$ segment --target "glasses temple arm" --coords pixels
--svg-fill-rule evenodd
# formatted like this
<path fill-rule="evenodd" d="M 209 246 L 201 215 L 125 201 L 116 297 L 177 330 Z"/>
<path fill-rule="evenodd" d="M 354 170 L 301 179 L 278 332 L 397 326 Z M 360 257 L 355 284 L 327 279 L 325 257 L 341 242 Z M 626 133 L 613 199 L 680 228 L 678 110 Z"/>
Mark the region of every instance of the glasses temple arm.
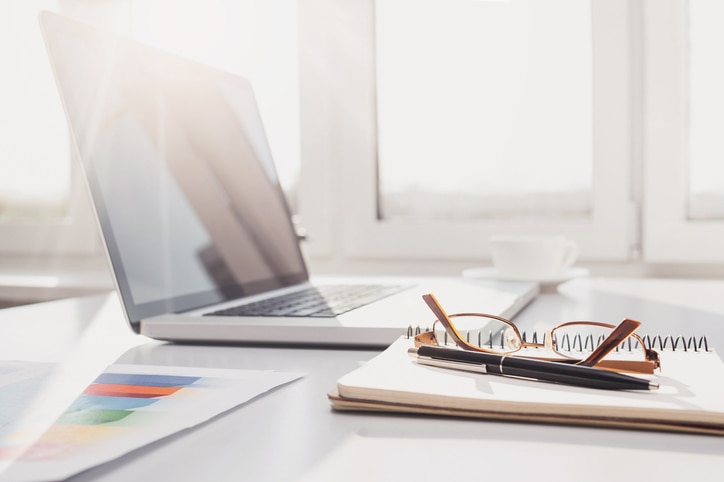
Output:
<path fill-rule="evenodd" d="M 588 366 L 592 367 L 599 363 L 602 359 L 618 346 L 635 331 L 638 329 L 641 323 L 633 319 L 626 318 L 617 326 L 587 358 L 578 363 L 578 365 Z"/>
<path fill-rule="evenodd" d="M 421 296 L 430 309 L 435 315 L 437 319 L 445 325 L 451 324 L 450 320 L 448 316 L 438 302 L 434 295 L 430 294 L 428 294 Z"/>

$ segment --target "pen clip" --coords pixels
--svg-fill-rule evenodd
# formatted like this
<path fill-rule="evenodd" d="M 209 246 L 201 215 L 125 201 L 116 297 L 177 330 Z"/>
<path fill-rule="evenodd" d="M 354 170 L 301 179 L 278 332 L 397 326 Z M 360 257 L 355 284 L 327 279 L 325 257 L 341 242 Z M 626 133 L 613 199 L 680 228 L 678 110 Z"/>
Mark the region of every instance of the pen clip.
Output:
<path fill-rule="evenodd" d="M 428 357 L 418 355 L 416 360 L 418 364 L 435 367 L 449 369 L 486 374 L 488 373 L 486 364 L 477 364 L 454 362 L 443 360 L 435 359 Z"/>

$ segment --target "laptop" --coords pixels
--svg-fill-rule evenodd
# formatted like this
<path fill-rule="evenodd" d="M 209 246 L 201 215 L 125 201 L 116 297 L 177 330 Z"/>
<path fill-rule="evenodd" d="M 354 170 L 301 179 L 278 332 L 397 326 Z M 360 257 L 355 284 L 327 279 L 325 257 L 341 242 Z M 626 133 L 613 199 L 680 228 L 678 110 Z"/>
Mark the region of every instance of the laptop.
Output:
<path fill-rule="evenodd" d="M 139 43 L 50 12 L 42 12 L 40 22 L 53 70 L 95 211 L 117 289 L 128 322 L 134 331 L 158 339 L 181 342 L 374 346 L 386 346 L 407 331 L 430 327 L 434 318 L 420 297 L 433 292 L 450 311 L 479 311 L 512 317 L 537 294 L 536 283 L 499 283 L 460 278 L 368 278 L 310 279 L 284 193 L 279 183 L 251 85 L 246 79 Z"/>

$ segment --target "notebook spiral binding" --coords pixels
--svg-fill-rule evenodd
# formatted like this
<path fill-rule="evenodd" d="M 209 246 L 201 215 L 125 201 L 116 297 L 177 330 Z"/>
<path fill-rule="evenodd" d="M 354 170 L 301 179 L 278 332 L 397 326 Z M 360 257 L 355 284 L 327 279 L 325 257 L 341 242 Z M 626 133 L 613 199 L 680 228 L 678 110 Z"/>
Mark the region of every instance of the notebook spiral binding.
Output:
<path fill-rule="evenodd" d="M 640 337 L 647 349 L 666 351 L 683 351 L 706 352 L 711 351 L 706 336 L 691 336 L 687 337 L 682 335 L 645 335 Z M 592 335 L 583 336 L 579 334 L 573 336 L 565 335 L 557 342 L 566 351 L 593 351 L 603 340 L 603 336 L 594 340 Z M 467 342 L 483 347 L 503 346 L 502 337 L 499 343 L 495 343 L 490 335 L 485 342 L 478 333 L 477 340 L 472 340 L 468 337 Z M 638 348 L 639 342 L 634 337 L 630 337 L 619 346 L 616 350 L 631 351 Z M 430 331 L 430 328 L 423 329 L 419 327 L 408 326 L 407 333 L 407 338 L 411 338 L 425 331 Z M 538 343 L 539 336 L 537 332 L 532 332 L 530 343 Z M 522 331 L 521 335 L 523 342 L 527 342 L 527 333 Z M 449 342 L 447 333 L 444 333 L 444 345 Z M 542 343 L 545 344 L 546 335 L 542 334 Z"/>

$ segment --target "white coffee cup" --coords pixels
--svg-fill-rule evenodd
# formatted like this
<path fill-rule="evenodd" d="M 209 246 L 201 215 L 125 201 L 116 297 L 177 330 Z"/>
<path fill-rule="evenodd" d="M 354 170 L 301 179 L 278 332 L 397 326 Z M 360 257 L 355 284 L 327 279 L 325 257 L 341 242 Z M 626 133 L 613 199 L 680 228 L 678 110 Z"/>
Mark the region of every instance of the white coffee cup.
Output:
<path fill-rule="evenodd" d="M 567 269 L 571 267 L 577 258 L 579 252 L 577 244 L 573 241 L 563 236 L 496 235 L 490 237 L 492 260 L 497 274 L 502 279 L 517 280 L 552 280 L 564 274 Z"/>

